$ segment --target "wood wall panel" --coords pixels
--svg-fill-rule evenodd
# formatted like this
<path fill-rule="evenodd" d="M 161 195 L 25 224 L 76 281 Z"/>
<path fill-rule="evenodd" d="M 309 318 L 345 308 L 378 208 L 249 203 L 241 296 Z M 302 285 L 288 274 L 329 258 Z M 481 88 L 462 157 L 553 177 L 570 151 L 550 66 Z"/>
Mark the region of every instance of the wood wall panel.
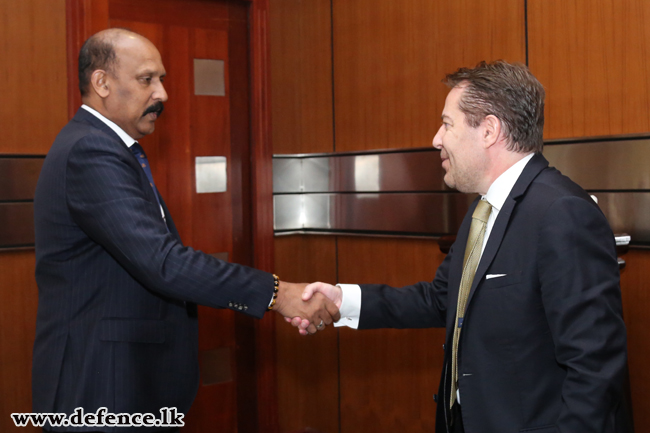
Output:
<path fill-rule="evenodd" d="M 32 352 L 35 334 L 36 315 L 38 302 L 38 289 L 34 278 L 35 264 L 34 251 L 0 252 L 0 296 L 2 300 L 0 304 L 0 375 L 0 431 L 39 432 L 43 429 L 33 427 L 15 428 L 9 414 L 31 412 L 31 378 Z"/>
<path fill-rule="evenodd" d="M 440 124 L 440 117 L 448 89 L 440 82 L 444 76 L 462 66 L 473 66 L 481 60 L 504 59 L 510 61 L 525 61 L 524 6 L 523 0 L 466 0 L 452 1 L 406 0 L 401 1 L 387 0 L 333 0 L 335 117 L 336 131 L 336 151 L 346 151 L 429 146 Z"/>
<path fill-rule="evenodd" d="M 338 331 L 331 326 L 313 336 L 300 336 L 295 328 L 286 323 L 276 314 L 276 336 L 279 419 L 282 433 L 295 433 L 309 427 L 323 433 L 338 433 L 339 408 L 338 395 Z M 321 280 L 332 283 L 336 282 L 336 238 L 321 236 L 285 236 L 275 238 L 276 273 L 284 280 L 300 282 Z"/>
<path fill-rule="evenodd" d="M 333 152 L 331 38 L 330 0 L 273 0 L 270 7 L 272 116 L 272 136 L 274 153 L 294 153 Z"/>
<path fill-rule="evenodd" d="M 650 328 L 650 317 L 648 313 L 650 309 L 650 281 L 647 276 L 650 268 L 650 250 L 632 250 L 623 257 L 627 261 L 627 266 L 621 273 L 621 288 L 623 297 L 624 317 L 627 326 L 628 342 L 628 359 L 630 372 L 631 394 L 635 425 L 635 431 L 640 432 L 650 431 L 650 372 L 648 368 L 648 361 L 650 357 L 650 340 L 648 336 Z"/>
<path fill-rule="evenodd" d="M 532 71 L 547 89 L 545 138 L 558 138 L 648 132 L 650 128 L 650 28 L 647 24 L 650 19 L 650 2 L 642 0 L 528 0 L 529 41 L 529 63 Z"/>
<path fill-rule="evenodd" d="M 0 76 L 0 94 L 2 98 L 0 105 L 0 130 L 2 134 L 0 141 L 0 153 L 23 154 L 45 154 L 49 149 L 56 135 L 67 122 L 68 115 L 67 94 L 66 37 L 66 15 L 65 0 L 0 0 L 0 57 L 2 64 Z"/>
<path fill-rule="evenodd" d="M 404 330 L 372 330 L 358 331 L 345 328 L 340 330 L 341 432 L 348 433 L 363 431 L 380 433 L 409 432 L 434 432 L 436 405 L 432 395 L 437 392 L 443 361 L 444 329 Z M 431 281 L 444 257 L 435 241 L 425 240 L 340 237 L 338 241 L 339 278 L 341 283 L 385 283 L 398 287 L 421 281 Z"/>

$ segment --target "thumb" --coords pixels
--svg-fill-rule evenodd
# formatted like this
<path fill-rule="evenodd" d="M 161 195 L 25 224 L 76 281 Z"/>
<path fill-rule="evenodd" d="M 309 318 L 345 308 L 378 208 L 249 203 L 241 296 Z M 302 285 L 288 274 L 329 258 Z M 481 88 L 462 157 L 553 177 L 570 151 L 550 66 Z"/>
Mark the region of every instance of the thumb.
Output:
<path fill-rule="evenodd" d="M 302 299 L 303 301 L 307 301 L 311 299 L 315 292 L 319 291 L 318 289 L 320 284 L 323 284 L 319 282 L 308 284 L 305 288 L 302 295 Z"/>

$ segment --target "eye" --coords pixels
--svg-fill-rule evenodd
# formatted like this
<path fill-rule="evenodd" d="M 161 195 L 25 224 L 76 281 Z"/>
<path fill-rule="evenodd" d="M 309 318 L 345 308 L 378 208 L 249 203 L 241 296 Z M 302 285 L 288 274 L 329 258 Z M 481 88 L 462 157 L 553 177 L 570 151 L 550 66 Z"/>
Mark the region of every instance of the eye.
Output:
<path fill-rule="evenodd" d="M 165 79 L 165 77 L 163 76 L 160 77 L 160 82 L 163 83 Z"/>
<path fill-rule="evenodd" d="M 146 77 L 141 77 L 140 80 L 145 84 L 150 84 L 152 79 L 152 77 L 148 76 L 144 76 Z"/>

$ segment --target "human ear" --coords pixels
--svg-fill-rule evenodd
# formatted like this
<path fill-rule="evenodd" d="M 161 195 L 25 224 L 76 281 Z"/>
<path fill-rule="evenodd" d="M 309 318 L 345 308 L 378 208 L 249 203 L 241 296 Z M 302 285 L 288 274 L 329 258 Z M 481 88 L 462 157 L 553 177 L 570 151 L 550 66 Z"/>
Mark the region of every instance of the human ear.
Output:
<path fill-rule="evenodd" d="M 490 147 L 494 144 L 498 142 L 500 135 L 501 135 L 502 123 L 500 119 L 493 115 L 488 115 L 483 121 L 483 134 L 484 144 L 486 148 Z"/>
<path fill-rule="evenodd" d="M 107 79 L 107 75 L 106 71 L 102 70 L 95 70 L 91 76 L 91 85 L 96 93 L 102 98 L 106 98 L 110 93 L 109 84 Z"/>

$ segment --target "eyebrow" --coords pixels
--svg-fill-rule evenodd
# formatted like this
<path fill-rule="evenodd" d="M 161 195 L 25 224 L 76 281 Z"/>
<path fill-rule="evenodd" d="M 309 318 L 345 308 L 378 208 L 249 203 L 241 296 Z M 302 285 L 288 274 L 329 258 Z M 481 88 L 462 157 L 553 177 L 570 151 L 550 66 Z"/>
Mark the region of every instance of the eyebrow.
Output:
<path fill-rule="evenodd" d="M 444 121 L 447 119 L 447 120 L 452 121 L 451 117 L 450 117 L 447 115 L 444 114 L 441 116 L 441 120 Z"/>
<path fill-rule="evenodd" d="M 164 73 L 160 74 L 158 74 L 158 71 L 150 69 L 146 69 L 144 70 L 139 72 L 138 75 L 158 75 L 162 77 L 165 77 L 166 75 L 166 70 Z"/>

